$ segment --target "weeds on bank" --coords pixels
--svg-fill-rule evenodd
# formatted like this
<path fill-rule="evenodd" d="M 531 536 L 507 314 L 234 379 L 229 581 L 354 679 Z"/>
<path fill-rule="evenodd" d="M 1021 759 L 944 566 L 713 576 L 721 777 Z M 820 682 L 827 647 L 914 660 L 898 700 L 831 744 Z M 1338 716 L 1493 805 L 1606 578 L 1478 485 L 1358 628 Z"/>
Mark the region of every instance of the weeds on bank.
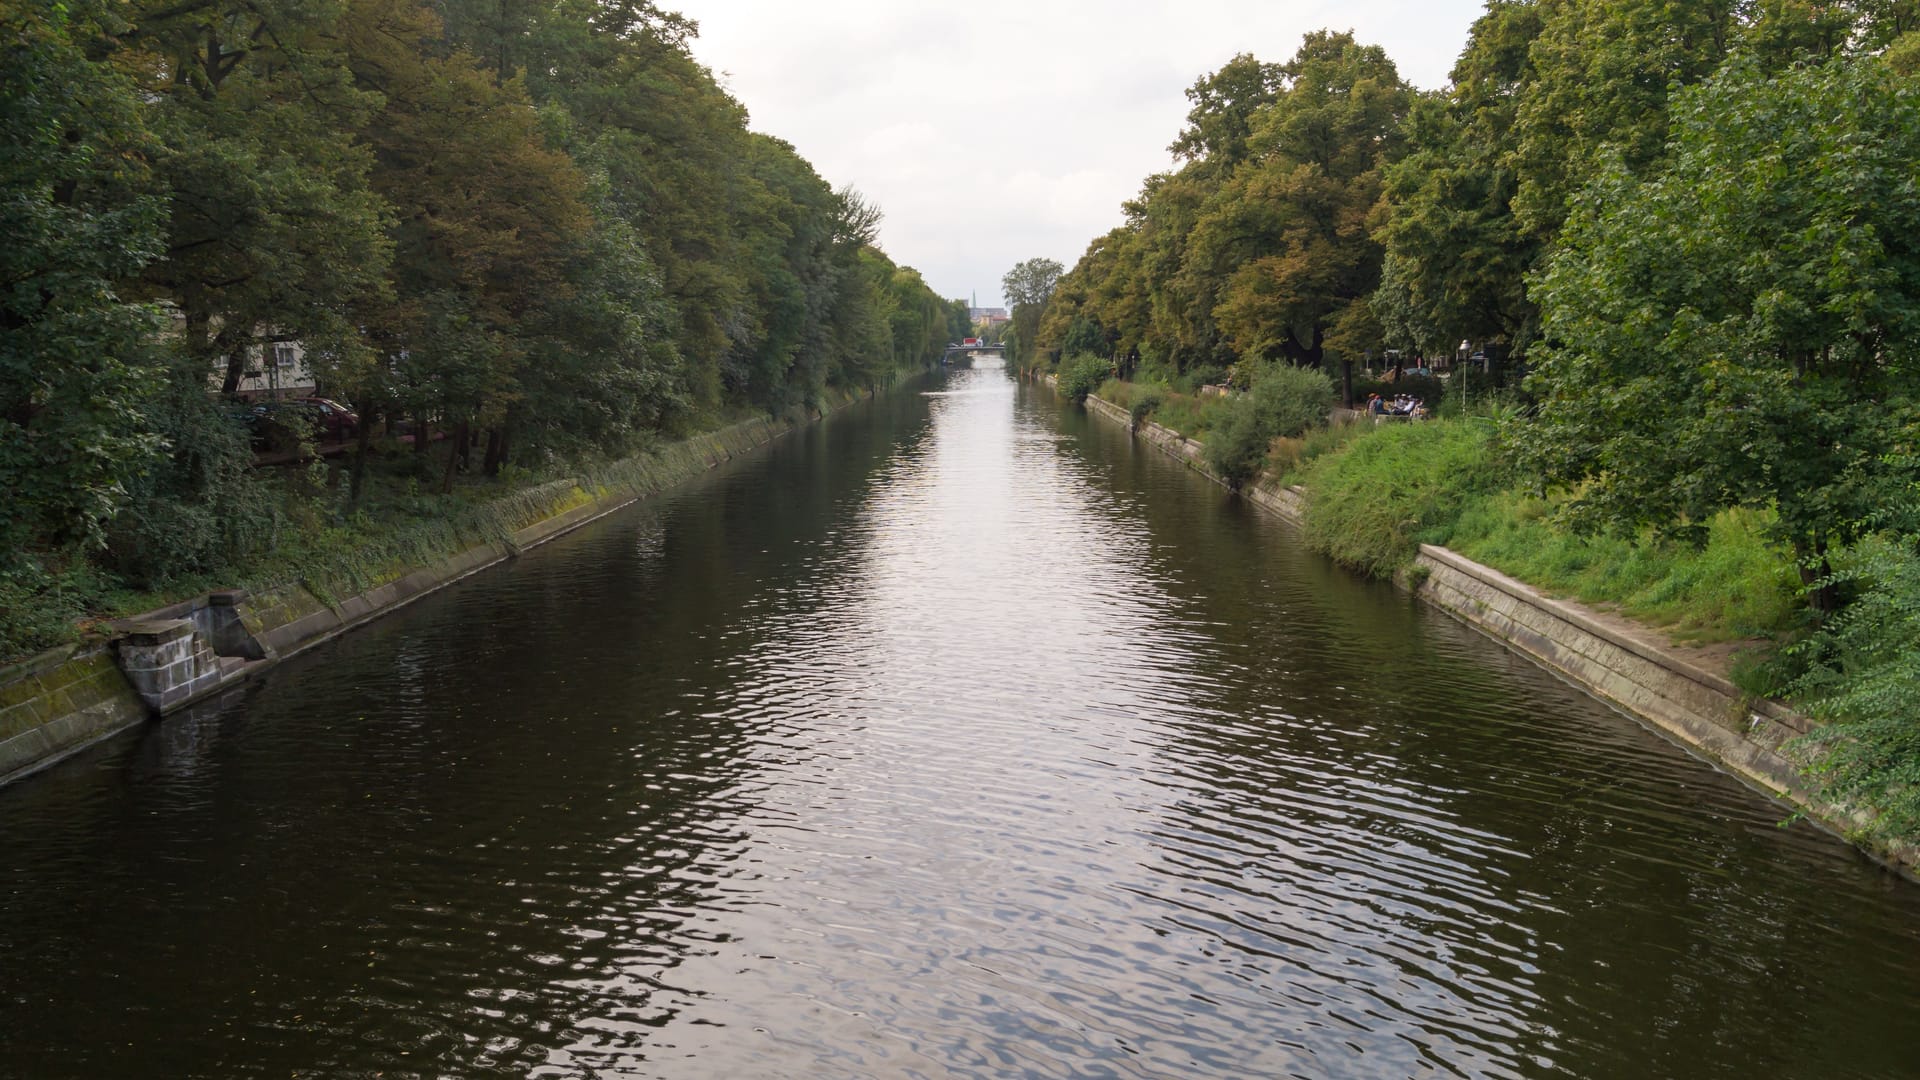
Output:
<path fill-rule="evenodd" d="M 347 513 L 345 479 L 322 466 L 277 472 L 260 481 L 277 503 L 272 544 L 214 573 L 175 574 L 154 583 L 135 582 L 76 557 L 70 565 L 0 576 L 0 663 L 70 641 L 94 623 L 148 611 L 217 588 L 242 587 L 259 593 L 300 581 L 329 603 L 357 594 L 480 544 L 504 540 L 519 529 L 592 500 L 596 496 L 570 479 L 547 480 L 511 471 L 498 478 L 463 478 L 451 494 L 436 491 L 441 463 L 403 450 L 382 455 L 371 462 L 360 506 Z M 602 466 L 595 483 L 639 485 L 650 462 Z"/>
<path fill-rule="evenodd" d="M 1306 519 L 1307 545 L 1342 563 L 1377 576 L 1387 576 L 1411 563 L 1421 543 L 1445 544 L 1469 501 L 1499 492 L 1507 478 L 1495 455 L 1495 432 L 1490 422 L 1471 420 L 1382 425 L 1364 437 L 1351 437 L 1340 452 L 1320 455 L 1299 476 L 1309 495 Z"/>
<path fill-rule="evenodd" d="M 1798 609 L 1799 579 L 1790 554 L 1764 536 L 1770 515 L 1748 510 L 1725 511 L 1708 522 L 1708 540 L 1703 549 L 1654 537 L 1576 536 L 1551 525 L 1549 502 L 1510 491 L 1470 502 L 1452 528 L 1448 545 L 1462 554 L 1553 593 L 1571 596 L 1585 603 L 1612 605 L 1628 617 L 1662 628 L 1679 639 L 1705 642 L 1768 636 L 1790 629 Z"/>
<path fill-rule="evenodd" d="M 1224 421 L 1229 407 L 1226 399 L 1218 397 L 1202 397 L 1182 392 L 1167 383 L 1137 382 L 1108 379 L 1096 391 L 1100 398 L 1126 410 L 1136 424 L 1150 420 L 1190 438 L 1203 440 Z"/>

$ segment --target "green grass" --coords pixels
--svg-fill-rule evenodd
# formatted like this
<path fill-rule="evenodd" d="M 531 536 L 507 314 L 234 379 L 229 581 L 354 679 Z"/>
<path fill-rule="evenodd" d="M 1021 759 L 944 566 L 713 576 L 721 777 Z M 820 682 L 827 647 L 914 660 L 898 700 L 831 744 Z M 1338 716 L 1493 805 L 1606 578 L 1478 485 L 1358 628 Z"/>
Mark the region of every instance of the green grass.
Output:
<path fill-rule="evenodd" d="M 1792 628 L 1800 609 L 1798 576 L 1789 554 L 1765 537 L 1771 515 L 1753 511 L 1728 511 L 1710 520 L 1707 545 L 1700 549 L 1654 537 L 1577 536 L 1554 524 L 1551 502 L 1512 490 L 1498 447 L 1498 420 L 1482 417 L 1378 425 L 1364 421 L 1319 428 L 1295 439 L 1275 439 L 1266 470 L 1281 482 L 1300 483 L 1309 490 L 1307 543 L 1345 564 L 1384 577 L 1411 564 L 1420 543 L 1440 544 L 1552 594 L 1615 610 L 1684 640 L 1707 642 L 1774 636 Z M 1203 442 L 1226 412 L 1224 400 L 1179 394 L 1165 385 L 1107 380 L 1098 395 L 1128 410 L 1149 395 L 1160 398 L 1151 419 Z"/>
<path fill-rule="evenodd" d="M 1623 615 L 1663 629 L 1680 640 L 1717 641 L 1772 635 L 1791 628 L 1798 610 L 1799 579 L 1790 554 L 1764 536 L 1771 515 L 1749 510 L 1725 511 L 1708 521 L 1708 541 L 1702 549 L 1653 537 L 1575 536 L 1551 524 L 1548 502 L 1509 491 L 1469 502 L 1451 529 L 1447 545 L 1456 551 L 1544 590 L 1590 604 L 1614 606 Z"/>
<path fill-rule="evenodd" d="M 1347 565 L 1376 576 L 1387 576 L 1411 563 L 1421 543 L 1445 544 L 1469 500 L 1498 491 L 1505 476 L 1495 457 L 1493 425 L 1478 420 L 1438 421 L 1381 425 L 1365 435 L 1352 435 L 1341 450 L 1321 455 L 1301 471 L 1298 478 L 1309 494 L 1306 522 L 1307 545 Z"/>
<path fill-rule="evenodd" d="M 1551 503 L 1512 490 L 1500 458 L 1495 425 L 1487 420 L 1439 420 L 1341 433 L 1298 473 L 1310 495 L 1307 524 L 1308 544 L 1344 563 L 1381 576 L 1408 566 L 1421 543 L 1439 544 L 1548 592 L 1607 607 L 1687 641 L 1724 641 L 1770 635 L 1790 628 L 1797 612 L 1798 576 L 1789 554 L 1766 538 L 1769 514 L 1730 510 L 1710 520 L 1707 544 L 1701 549 L 1655 537 L 1576 536 L 1554 523 Z"/>
<path fill-rule="evenodd" d="M 1306 467 L 1319 458 L 1344 451 L 1350 444 L 1373 433 L 1376 424 L 1370 419 L 1359 419 L 1310 430 L 1298 439 L 1275 439 L 1268 460 L 1267 470 L 1279 481 L 1285 483 L 1297 482 Z"/>
<path fill-rule="evenodd" d="M 1217 397 L 1202 397 L 1180 392 L 1169 384 L 1157 382 L 1136 382 L 1108 379 L 1095 391 L 1099 397 L 1126 410 L 1130 413 L 1176 431 L 1186 437 L 1204 440 L 1207 433 L 1216 429 L 1224 420 L 1229 410 L 1228 400 Z M 1151 407 L 1142 414 L 1136 412 L 1136 407 L 1144 403 Z"/>

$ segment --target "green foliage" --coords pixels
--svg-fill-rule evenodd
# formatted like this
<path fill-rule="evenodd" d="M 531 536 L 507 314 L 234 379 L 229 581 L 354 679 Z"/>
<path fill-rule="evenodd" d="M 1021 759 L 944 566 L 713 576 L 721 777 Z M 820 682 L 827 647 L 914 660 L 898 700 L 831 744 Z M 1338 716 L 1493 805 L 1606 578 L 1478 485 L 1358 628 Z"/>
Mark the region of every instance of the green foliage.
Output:
<path fill-rule="evenodd" d="M 1040 340 L 1040 328 L 1051 298 L 1064 270 L 1059 262 L 1046 258 L 1032 258 L 1017 264 L 1004 275 L 1002 283 L 1004 294 L 1011 309 L 1011 320 L 1008 326 L 1006 340 L 1012 343 L 1010 359 L 1030 368 L 1039 358 L 1035 353 L 1035 343 Z"/>
<path fill-rule="evenodd" d="M 247 431 L 205 392 L 205 369 L 191 359 L 174 362 L 160 391 L 142 409 L 167 450 L 130 487 L 124 510 L 114 519 L 108 535 L 104 563 L 137 588 L 155 588 L 182 576 L 218 571 L 269 549 L 280 530 L 279 512 L 265 482 L 254 473 Z"/>
<path fill-rule="evenodd" d="M 84 3 L 68 9 L 9 0 L 0 5 L 0 468 L 7 509 L 0 516 L 0 570 L 35 546 L 98 545 L 132 482 L 159 444 L 137 407 L 154 380 L 154 342 L 160 322 L 153 308 L 124 301 L 119 288 L 162 250 L 163 201 L 155 195 L 144 160 L 152 145 L 142 122 L 135 89 L 121 73 L 86 59 L 81 45 L 106 30 L 109 10 Z"/>
<path fill-rule="evenodd" d="M 1131 422 L 1136 426 L 1149 418 L 1166 403 L 1168 394 L 1164 387 L 1153 384 L 1126 381 L 1119 379 L 1107 379 L 1096 391 L 1098 397 L 1128 412 Z"/>
<path fill-rule="evenodd" d="M 1378 286 L 1382 251 L 1362 225 L 1382 194 L 1382 170 L 1401 150 L 1403 120 L 1413 96 L 1382 49 L 1358 44 L 1350 35 L 1322 31 L 1307 35 L 1293 59 L 1281 67 L 1286 86 L 1253 120 L 1247 156 L 1204 201 L 1188 240 L 1186 257 L 1173 286 L 1191 288 L 1196 304 L 1204 305 L 1223 342 L 1240 357 L 1320 365 L 1328 338 L 1345 325 L 1341 339 L 1349 352 L 1365 348 L 1377 330 L 1357 332 L 1367 297 Z"/>
<path fill-rule="evenodd" d="M 1647 533 L 1632 537 L 1616 535 L 1580 536 L 1553 525 L 1550 503 L 1512 490 L 1466 502 L 1459 517 L 1445 533 L 1448 547 L 1549 592 L 1571 596 L 1584 603 L 1612 605 L 1625 615 L 1684 638 L 1708 641 L 1763 637 L 1788 630 L 1795 622 L 1800 584 L 1791 554 L 1769 538 L 1770 514 L 1731 509 L 1706 522 L 1705 542 L 1699 547 Z"/>
<path fill-rule="evenodd" d="M 1914 688 L 1920 685 L 1920 557 L 1912 537 L 1878 534 L 1867 538 L 1843 562 L 1837 578 L 1860 588 L 1858 599 L 1791 650 L 1806 670 L 1788 688 L 1800 706 L 1824 725 L 1803 741 L 1819 755 L 1817 774 L 1827 795 L 1860 803 L 1877 815 L 1867 830 L 1872 835 L 1910 840 L 1920 833 L 1920 723 L 1914 719 Z"/>
<path fill-rule="evenodd" d="M 1231 398 L 1222 420 L 1206 440 L 1205 459 L 1210 468 L 1228 484 L 1236 487 L 1251 479 L 1264 467 L 1275 438 L 1297 438 L 1312 428 L 1324 425 L 1336 396 L 1331 380 L 1318 371 L 1286 365 L 1267 365 L 1254 374 L 1250 391 Z"/>
<path fill-rule="evenodd" d="M 1058 375 L 1057 389 L 1075 403 L 1082 402 L 1106 381 L 1111 371 L 1110 362 L 1090 354 L 1076 356 L 1070 356 L 1063 360 Z"/>
<path fill-rule="evenodd" d="M 1380 288 L 1372 300 L 1392 346 L 1409 349 L 1451 348 L 1458 340 L 1502 340 L 1522 346 L 1532 335 L 1535 316 L 1524 281 L 1544 252 L 1540 239 L 1523 233 L 1510 207 L 1520 175 L 1508 162 L 1515 147 L 1514 125 L 1519 107 L 1536 80 L 1530 50 L 1550 9 L 1537 3 L 1495 0 L 1473 27 L 1444 94 L 1415 103 L 1408 120 L 1409 153 L 1386 173 L 1387 213 L 1377 232 L 1387 249 Z"/>
<path fill-rule="evenodd" d="M 1446 394 L 1447 383 L 1435 376 L 1417 376 L 1403 373 L 1399 380 L 1365 379 L 1356 377 L 1353 381 L 1353 392 L 1357 408 L 1364 403 L 1368 395 L 1376 393 L 1387 399 L 1402 395 L 1414 397 L 1431 409 L 1437 409 Z"/>
<path fill-rule="evenodd" d="M 76 561 L 60 572 L 50 571 L 37 559 L 16 557 L 0 568 L 0 663 L 74 640 L 78 635 L 77 622 L 88 615 L 105 587 L 97 570 L 85 561 Z"/>
<path fill-rule="evenodd" d="M 1136 426 L 1150 419 L 1154 413 L 1164 403 L 1164 399 L 1159 393 L 1148 390 L 1137 394 L 1127 407 L 1131 424 Z"/>
<path fill-rule="evenodd" d="M 1208 435 L 1205 441 L 1204 460 L 1212 472 L 1234 489 L 1256 476 L 1267 457 L 1273 437 L 1268 434 L 1250 403 L 1238 400 L 1237 406 L 1225 412 L 1222 420 Z"/>
<path fill-rule="evenodd" d="M 1780 537 L 1809 557 L 1848 540 L 1905 470 L 1889 452 L 1909 441 L 1920 416 L 1907 396 L 1920 335 L 1920 192 L 1912 182 L 1912 162 L 1920 156 L 1920 97 L 1878 63 L 1863 60 L 1767 76 L 1750 63 L 1738 63 L 1677 101 L 1672 165 L 1649 182 L 1617 170 L 1590 191 L 1567 232 L 1565 249 L 1538 285 L 1549 340 L 1529 385 L 1542 396 L 1538 419 L 1521 437 L 1528 464 L 1553 481 L 1577 486 L 1568 514 L 1579 525 L 1634 530 L 1646 525 L 1695 536 L 1721 508 L 1773 508 Z"/>
<path fill-rule="evenodd" d="M 306 0 L 211 0 L 194 4 L 152 3 L 132 14 L 140 32 L 121 39 L 132 55 L 114 58 L 154 73 L 144 91 L 149 125 L 165 145 L 154 161 L 170 201 L 166 255 L 146 266 L 144 287 L 174 304 L 180 315 L 180 341 L 187 354 L 224 370 L 224 390 L 233 391 L 250 359 L 269 341 L 301 340 L 330 376 L 361 373 L 374 361 L 360 331 L 366 315 L 384 298 L 390 253 L 388 208 L 370 186 L 374 151 L 362 134 L 382 100 L 379 94 L 353 86 L 342 35 L 343 6 Z"/>
<path fill-rule="evenodd" d="M 1374 432 L 1376 425 L 1372 419 L 1360 419 L 1313 428 L 1296 438 L 1282 438 L 1275 441 L 1268 460 L 1268 467 L 1276 477 L 1288 482 L 1294 482 L 1297 472 L 1323 456 L 1341 452 L 1357 439 L 1365 438 Z"/>
<path fill-rule="evenodd" d="M 1303 471 L 1301 482 L 1310 493 L 1305 528 L 1308 545 L 1346 565 L 1379 576 L 1388 576 L 1412 561 L 1420 543 L 1445 543 L 1453 526 L 1471 500 L 1500 490 L 1507 477 L 1496 451 L 1495 427 L 1486 421 L 1435 421 L 1380 426 L 1372 435 L 1353 441 L 1345 452 L 1320 458 Z"/>
<path fill-rule="evenodd" d="M 0 0 L 0 409 L 0 480 L 10 499 L 0 523 L 0 568 L 15 596 L 44 593 L 47 610 L 68 612 L 62 580 L 174 588 L 199 575 L 253 573 L 263 549 L 374 552 L 393 537 L 442 529 L 464 497 L 463 469 L 501 475 L 625 453 L 666 433 L 708 428 L 748 407 L 777 414 L 818 404 L 834 386 L 875 386 L 937 360 L 945 342 L 965 332 L 965 311 L 878 249 L 880 211 L 850 188 L 833 191 L 789 144 L 747 131 L 745 111 L 688 52 L 692 23 L 648 6 L 397 0 L 136 0 L 129 5 Z M 252 474 L 245 438 L 205 394 L 209 374 L 233 391 L 268 346 L 299 341 L 326 395 L 353 400 L 368 424 L 400 416 L 484 441 L 485 459 L 454 438 L 391 466 L 363 459 L 348 490 Z M 353 507 L 404 474 L 447 493 L 448 505 Z M 381 514 L 423 518 L 411 532 Z"/>

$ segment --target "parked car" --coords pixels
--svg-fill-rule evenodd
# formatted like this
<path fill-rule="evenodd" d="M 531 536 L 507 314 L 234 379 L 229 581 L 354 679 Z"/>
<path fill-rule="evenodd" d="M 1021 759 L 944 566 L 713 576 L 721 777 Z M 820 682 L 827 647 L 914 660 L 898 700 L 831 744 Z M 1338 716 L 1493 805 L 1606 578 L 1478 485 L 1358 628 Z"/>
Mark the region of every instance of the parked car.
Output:
<path fill-rule="evenodd" d="M 302 443 L 336 443 L 348 441 L 358 433 L 358 416 L 349 408 L 329 398 L 301 398 L 281 401 L 261 401 L 233 412 L 235 419 L 247 427 L 253 448 L 258 452 L 281 453 L 293 451 Z"/>
<path fill-rule="evenodd" d="M 358 432 L 359 419 L 357 413 L 348 407 L 331 399 L 315 397 L 293 399 L 289 406 L 300 410 L 302 414 L 310 416 L 321 441 L 342 442 L 353 438 Z"/>

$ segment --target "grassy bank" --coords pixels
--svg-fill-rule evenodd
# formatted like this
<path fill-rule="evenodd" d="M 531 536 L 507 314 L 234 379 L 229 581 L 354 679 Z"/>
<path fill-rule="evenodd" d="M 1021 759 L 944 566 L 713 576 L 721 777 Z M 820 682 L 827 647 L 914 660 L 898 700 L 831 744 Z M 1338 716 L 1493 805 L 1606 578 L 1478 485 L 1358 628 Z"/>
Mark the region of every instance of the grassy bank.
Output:
<path fill-rule="evenodd" d="M 1635 537 L 1575 535 L 1554 523 L 1555 501 L 1523 491 L 1500 453 L 1502 419 L 1497 413 L 1470 415 L 1454 408 L 1433 421 L 1379 424 L 1364 420 L 1271 439 L 1260 465 L 1268 474 L 1304 487 L 1310 495 L 1305 532 L 1308 545 L 1344 564 L 1375 576 L 1389 576 L 1411 564 L 1421 543 L 1440 544 L 1553 594 L 1608 608 L 1689 642 L 1772 639 L 1796 625 L 1798 577 L 1789 554 L 1765 538 L 1766 516 L 1743 510 L 1713 518 L 1703 549 L 1647 534 Z M 1108 380 L 1097 391 L 1103 399 L 1202 442 L 1232 426 L 1241 399 L 1184 392 L 1172 385 Z"/>

